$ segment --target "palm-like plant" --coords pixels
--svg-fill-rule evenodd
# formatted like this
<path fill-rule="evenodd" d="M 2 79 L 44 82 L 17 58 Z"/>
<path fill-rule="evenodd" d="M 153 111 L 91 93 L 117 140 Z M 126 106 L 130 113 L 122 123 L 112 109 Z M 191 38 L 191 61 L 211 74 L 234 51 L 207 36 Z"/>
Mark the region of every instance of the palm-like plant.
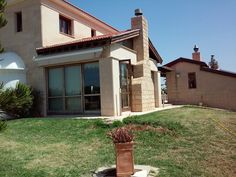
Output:
<path fill-rule="evenodd" d="M 4 15 L 4 11 L 7 4 L 6 0 L 0 0 L 0 28 L 4 27 L 7 23 L 7 21 Z M 0 45 L 0 53 L 1 53 L 5 50 L 1 47 L 1 43 Z"/>
<path fill-rule="evenodd" d="M 33 97 L 31 93 L 32 92 L 31 88 L 26 85 L 18 82 L 15 88 L 8 88 L 4 89 L 3 86 L 3 84 L 0 85 L 0 108 L 4 111 L 12 115 L 17 117 L 21 117 L 28 116 L 29 114 L 30 109 L 33 103 Z"/>

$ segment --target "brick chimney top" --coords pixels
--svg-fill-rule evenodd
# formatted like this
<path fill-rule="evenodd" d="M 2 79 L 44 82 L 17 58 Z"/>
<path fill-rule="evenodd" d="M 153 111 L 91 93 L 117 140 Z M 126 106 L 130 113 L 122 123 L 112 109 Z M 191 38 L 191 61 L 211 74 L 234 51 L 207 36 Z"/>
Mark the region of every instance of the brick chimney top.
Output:
<path fill-rule="evenodd" d="M 195 51 L 192 53 L 192 59 L 196 61 L 201 61 L 199 49 L 200 48 L 196 45 L 195 45 L 193 50 Z"/>
<path fill-rule="evenodd" d="M 142 16 L 143 14 L 141 9 L 135 9 L 135 16 Z"/>

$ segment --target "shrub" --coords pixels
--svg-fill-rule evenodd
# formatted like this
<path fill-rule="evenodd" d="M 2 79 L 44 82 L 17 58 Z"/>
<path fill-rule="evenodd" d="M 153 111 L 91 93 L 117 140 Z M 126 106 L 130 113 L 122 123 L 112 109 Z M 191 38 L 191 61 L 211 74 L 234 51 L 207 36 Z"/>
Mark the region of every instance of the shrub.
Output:
<path fill-rule="evenodd" d="M 40 91 L 38 91 L 34 89 L 32 89 L 32 93 L 31 93 L 33 97 L 33 103 L 30 110 L 30 116 L 35 117 L 39 117 L 43 116 L 41 114 L 41 107 L 40 107 L 43 103 L 43 99 L 41 95 Z"/>
<path fill-rule="evenodd" d="M 1 83 L 0 90 L 0 106 L 2 110 L 11 115 L 18 117 L 25 117 L 29 115 L 31 106 L 32 106 L 33 102 L 33 97 L 31 93 L 31 89 L 30 87 L 26 85 L 18 82 L 15 88 L 11 88 L 3 89 L 3 85 Z"/>
<path fill-rule="evenodd" d="M 122 122 L 118 120 L 116 121 L 114 121 L 111 125 L 112 128 L 116 128 L 124 126 L 123 122 Z"/>
<path fill-rule="evenodd" d="M 0 119 L 0 131 L 5 130 L 7 126 L 6 122 L 5 121 L 1 121 Z"/>

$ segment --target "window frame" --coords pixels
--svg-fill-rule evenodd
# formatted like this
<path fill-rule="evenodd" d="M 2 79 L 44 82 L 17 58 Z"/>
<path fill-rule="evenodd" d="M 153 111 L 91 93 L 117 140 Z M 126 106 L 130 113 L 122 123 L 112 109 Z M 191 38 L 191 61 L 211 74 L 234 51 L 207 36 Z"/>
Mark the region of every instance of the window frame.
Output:
<path fill-rule="evenodd" d="M 189 73 L 188 74 L 188 88 L 191 89 L 196 89 L 197 87 L 197 81 L 196 76 L 196 72 L 191 72 Z"/>
<path fill-rule="evenodd" d="M 96 37 L 97 35 L 97 31 L 95 29 L 91 29 L 91 37 Z"/>
<path fill-rule="evenodd" d="M 74 37 L 74 33 L 73 26 L 74 26 L 73 24 L 73 20 L 69 18 L 64 16 L 64 15 L 59 14 L 59 30 L 60 34 L 62 34 L 70 37 Z M 62 21 L 63 22 L 67 23 L 67 30 L 66 27 L 62 25 Z"/>
<path fill-rule="evenodd" d="M 23 20 L 22 11 L 17 11 L 19 12 L 15 12 L 15 31 L 18 33 L 23 31 Z"/>
<path fill-rule="evenodd" d="M 46 97 L 47 102 L 46 106 L 47 114 L 49 115 L 68 114 L 85 114 L 89 113 L 96 114 L 100 115 L 101 111 L 101 91 L 100 89 L 100 93 L 90 94 L 85 94 L 84 85 L 84 78 L 83 80 L 84 74 L 84 65 L 88 64 L 97 63 L 99 64 L 99 61 L 90 61 L 92 62 L 87 62 L 75 64 L 64 65 L 49 67 L 46 68 L 46 82 L 47 84 L 46 88 L 47 98 Z M 81 94 L 79 95 L 67 96 L 66 93 L 66 87 L 65 82 L 66 84 L 65 75 L 65 71 L 67 67 L 71 67 L 69 66 L 80 66 L 81 71 L 80 69 L 81 89 Z M 51 69 L 55 69 L 58 68 L 62 68 L 63 70 L 63 95 L 61 96 L 56 97 L 52 96 L 49 95 L 49 70 Z M 100 110 L 93 111 L 85 110 L 85 97 L 90 97 L 92 96 L 99 96 L 100 100 Z M 67 110 L 66 99 L 68 98 L 80 98 L 81 104 L 81 110 L 79 111 L 73 111 Z M 59 98 L 63 99 L 63 109 L 60 111 L 54 111 L 49 109 L 49 99 L 56 99 L 54 98 Z M 100 88 L 101 90 L 101 85 Z"/>

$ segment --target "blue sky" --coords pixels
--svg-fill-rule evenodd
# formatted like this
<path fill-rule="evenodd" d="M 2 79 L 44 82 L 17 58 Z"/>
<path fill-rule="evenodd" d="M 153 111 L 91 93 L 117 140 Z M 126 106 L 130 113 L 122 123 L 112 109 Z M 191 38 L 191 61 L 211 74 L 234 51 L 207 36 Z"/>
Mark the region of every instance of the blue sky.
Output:
<path fill-rule="evenodd" d="M 184 57 L 191 58 L 194 44 L 198 45 L 200 49 L 202 60 L 208 63 L 210 59 L 210 55 L 214 54 L 216 59 L 217 59 L 221 69 L 236 72 L 236 0 L 69 0 L 70 2 L 88 12 L 107 23 L 120 30 L 125 30 L 130 28 L 130 18 L 134 16 L 134 10 L 137 8 L 141 8 L 149 23 L 149 36 L 163 59 L 165 64 L 179 57 Z"/>

